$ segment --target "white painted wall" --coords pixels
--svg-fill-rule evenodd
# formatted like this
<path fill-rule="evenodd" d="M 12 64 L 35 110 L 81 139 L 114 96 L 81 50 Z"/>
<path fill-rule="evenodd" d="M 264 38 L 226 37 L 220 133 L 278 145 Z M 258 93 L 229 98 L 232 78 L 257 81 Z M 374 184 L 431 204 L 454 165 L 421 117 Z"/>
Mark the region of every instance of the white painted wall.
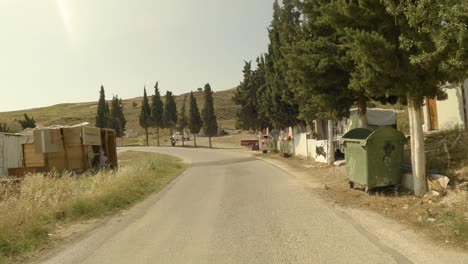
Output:
<path fill-rule="evenodd" d="M 294 135 L 294 142 L 295 154 L 301 156 L 308 157 L 307 134 L 305 133 L 300 134 Z"/>
<path fill-rule="evenodd" d="M 456 85 L 454 88 L 448 88 L 443 90 L 448 94 L 448 99 L 443 101 L 437 101 L 437 106 L 438 120 L 439 130 L 447 130 L 452 129 L 458 126 L 458 127 L 465 128 L 465 111 L 461 87 Z M 428 107 L 426 104 L 423 108 L 424 120 L 424 131 L 427 132 L 429 131 L 429 124 Z M 468 79 L 463 87 L 465 91 L 465 97 L 468 97 Z M 468 101 L 468 98 L 464 99 Z"/>
<path fill-rule="evenodd" d="M 0 176 L 8 176 L 8 168 L 15 168 L 22 167 L 22 159 L 23 161 L 22 152 L 22 137 L 17 135 L 5 134 L 0 134 Z"/>

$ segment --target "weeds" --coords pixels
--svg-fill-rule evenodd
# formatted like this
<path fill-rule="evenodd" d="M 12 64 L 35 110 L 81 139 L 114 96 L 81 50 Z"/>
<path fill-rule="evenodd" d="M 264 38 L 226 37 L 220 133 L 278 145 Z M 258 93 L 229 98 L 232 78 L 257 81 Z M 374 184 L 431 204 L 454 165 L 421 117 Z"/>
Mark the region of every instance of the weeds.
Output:
<path fill-rule="evenodd" d="M 102 171 L 95 174 L 75 175 L 67 173 L 61 175 L 55 174 L 46 176 L 41 174 L 27 176 L 22 182 L 16 185 L 0 186 L 0 263 L 10 258 L 25 254 L 39 248 L 49 240 L 49 233 L 53 231 L 60 222 L 70 222 L 75 220 L 92 218 L 111 214 L 121 209 L 126 208 L 139 201 L 151 193 L 159 190 L 177 174 L 183 170 L 184 166 L 180 160 L 166 155 L 134 153 L 124 153 L 126 164 L 117 171 Z"/>

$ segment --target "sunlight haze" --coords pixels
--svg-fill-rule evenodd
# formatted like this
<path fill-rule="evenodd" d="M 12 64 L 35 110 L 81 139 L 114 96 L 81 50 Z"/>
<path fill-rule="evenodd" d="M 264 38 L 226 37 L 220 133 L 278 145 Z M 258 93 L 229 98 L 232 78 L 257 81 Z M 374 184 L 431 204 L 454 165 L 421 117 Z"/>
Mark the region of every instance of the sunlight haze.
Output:
<path fill-rule="evenodd" d="M 147 0 L 132 1 L 118 0 L 0 0 L 0 88 L 2 92 L 0 99 L 0 111 L 7 111 L 38 107 L 61 103 L 97 101 L 100 84 L 104 84 L 108 100 L 114 94 L 127 98 L 141 96 L 145 83 L 152 93 L 153 84 L 159 80 L 162 92 L 170 90 L 177 94 L 194 90 L 209 81 L 215 91 L 232 88 L 238 84 L 242 78 L 243 59 L 252 60 L 267 49 L 267 28 L 272 16 L 272 0 L 244 0 L 230 1 L 208 0 L 193 1 Z"/>

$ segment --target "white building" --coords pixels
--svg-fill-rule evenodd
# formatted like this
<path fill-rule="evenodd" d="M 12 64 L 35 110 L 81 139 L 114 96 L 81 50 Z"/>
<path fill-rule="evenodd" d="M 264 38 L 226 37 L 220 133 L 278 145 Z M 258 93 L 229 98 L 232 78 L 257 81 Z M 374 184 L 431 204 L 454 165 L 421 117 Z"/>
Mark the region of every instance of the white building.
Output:
<path fill-rule="evenodd" d="M 424 131 L 428 132 L 436 130 L 448 130 L 456 128 L 466 129 L 468 125 L 468 79 L 461 85 L 448 85 L 444 87 L 444 91 L 448 94 L 448 100 L 438 101 L 434 98 L 426 98 L 425 105 L 423 106 L 424 124 Z"/>

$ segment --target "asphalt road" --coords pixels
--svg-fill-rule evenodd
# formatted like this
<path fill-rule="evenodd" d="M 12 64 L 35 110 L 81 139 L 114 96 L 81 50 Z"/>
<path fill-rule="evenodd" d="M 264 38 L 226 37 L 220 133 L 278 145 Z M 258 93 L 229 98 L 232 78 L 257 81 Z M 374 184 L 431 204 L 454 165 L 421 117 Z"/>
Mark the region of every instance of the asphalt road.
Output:
<path fill-rule="evenodd" d="M 409 259 L 384 243 L 371 237 L 354 223 L 342 215 L 307 189 L 290 175 L 274 166 L 240 153 L 221 150 L 169 148 L 152 148 L 139 150 L 157 151 L 180 156 L 191 163 L 188 169 L 160 194 L 151 197 L 125 214 L 114 218 L 84 238 L 66 247 L 42 263 L 56 264 L 91 263 L 101 264 L 138 263 L 412 263 Z"/>

